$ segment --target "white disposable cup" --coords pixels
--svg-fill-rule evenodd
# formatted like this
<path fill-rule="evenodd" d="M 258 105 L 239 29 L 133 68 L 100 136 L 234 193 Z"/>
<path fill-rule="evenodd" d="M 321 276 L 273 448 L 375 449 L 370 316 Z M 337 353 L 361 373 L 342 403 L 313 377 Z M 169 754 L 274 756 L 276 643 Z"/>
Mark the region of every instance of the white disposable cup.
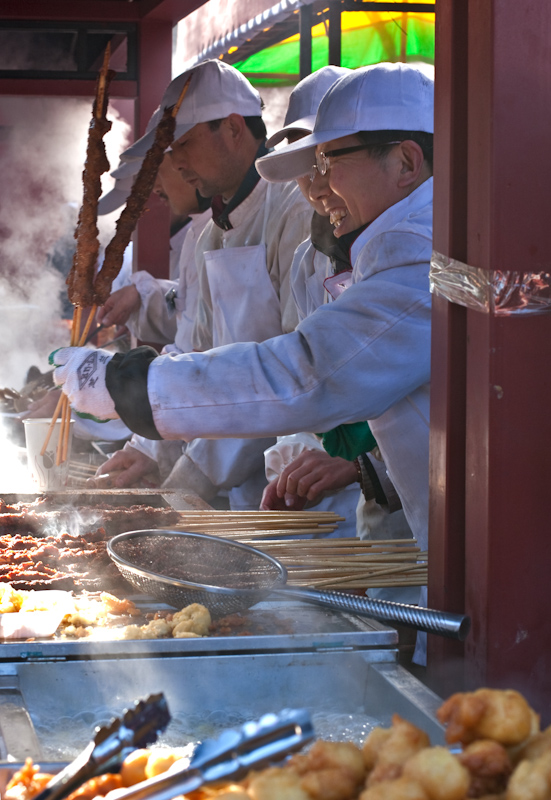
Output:
<path fill-rule="evenodd" d="M 57 489 L 61 489 L 67 486 L 69 469 L 69 460 L 71 452 L 73 424 L 71 419 L 69 434 L 67 458 L 62 464 L 56 466 L 57 454 L 57 448 L 61 427 L 61 419 L 57 420 L 43 456 L 41 453 L 52 419 L 38 418 L 24 420 L 28 467 L 33 481 L 37 484 L 39 491 Z"/>

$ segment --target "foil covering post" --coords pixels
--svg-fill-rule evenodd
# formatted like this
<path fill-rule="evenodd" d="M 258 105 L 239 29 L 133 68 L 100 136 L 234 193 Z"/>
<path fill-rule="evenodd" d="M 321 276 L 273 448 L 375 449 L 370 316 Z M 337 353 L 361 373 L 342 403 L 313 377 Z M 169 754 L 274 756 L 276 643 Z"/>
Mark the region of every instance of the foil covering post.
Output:
<path fill-rule="evenodd" d="M 501 316 L 505 316 L 547 313 L 551 311 L 551 272 L 512 271 L 486 270 L 472 266 L 433 251 L 430 270 L 430 282 L 431 292 L 455 303 L 480 312 Z"/>

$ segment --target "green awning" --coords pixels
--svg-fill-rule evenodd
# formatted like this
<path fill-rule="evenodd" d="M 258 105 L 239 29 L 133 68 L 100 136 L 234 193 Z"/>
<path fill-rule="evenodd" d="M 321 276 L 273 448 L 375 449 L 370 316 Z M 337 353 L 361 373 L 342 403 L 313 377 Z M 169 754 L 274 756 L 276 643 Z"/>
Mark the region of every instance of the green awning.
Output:
<path fill-rule="evenodd" d="M 396 62 L 417 62 L 434 63 L 434 13 L 406 12 L 380 12 L 359 11 L 355 12 L 343 12 L 341 16 L 341 66 L 355 68 L 385 61 Z M 277 44 L 267 48 L 234 65 L 253 82 L 266 85 L 281 85 L 297 83 L 299 73 L 299 36 L 295 35 Z M 312 27 L 312 71 L 328 64 L 328 38 L 324 23 Z"/>

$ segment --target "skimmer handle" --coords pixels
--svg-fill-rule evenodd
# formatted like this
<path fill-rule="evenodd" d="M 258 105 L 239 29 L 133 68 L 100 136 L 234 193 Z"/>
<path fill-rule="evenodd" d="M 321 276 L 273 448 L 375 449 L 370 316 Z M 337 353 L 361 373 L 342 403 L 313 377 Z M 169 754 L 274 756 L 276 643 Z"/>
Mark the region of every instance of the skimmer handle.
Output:
<path fill-rule="evenodd" d="M 346 611 L 376 619 L 383 622 L 391 622 L 414 628 L 421 631 L 464 641 L 470 629 L 471 619 L 466 615 L 440 611 L 417 606 L 373 599 L 334 591 L 323 591 L 285 586 L 271 592 L 286 597 L 314 603 L 336 610 Z"/>

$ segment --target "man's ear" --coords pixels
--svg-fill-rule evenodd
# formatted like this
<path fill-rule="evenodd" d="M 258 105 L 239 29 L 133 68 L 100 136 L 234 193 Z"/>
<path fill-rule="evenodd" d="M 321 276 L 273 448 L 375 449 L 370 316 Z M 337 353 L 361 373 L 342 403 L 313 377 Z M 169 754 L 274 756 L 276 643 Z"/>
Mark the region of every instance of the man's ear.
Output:
<path fill-rule="evenodd" d="M 241 139 L 246 128 L 246 124 L 243 116 L 233 113 L 224 118 L 223 123 L 227 133 L 231 139 L 237 142 Z"/>
<path fill-rule="evenodd" d="M 411 140 L 406 140 L 401 142 L 399 147 L 400 151 L 401 167 L 397 185 L 400 188 L 406 188 L 417 182 L 424 164 L 424 156 L 421 147 L 415 142 Z"/>

